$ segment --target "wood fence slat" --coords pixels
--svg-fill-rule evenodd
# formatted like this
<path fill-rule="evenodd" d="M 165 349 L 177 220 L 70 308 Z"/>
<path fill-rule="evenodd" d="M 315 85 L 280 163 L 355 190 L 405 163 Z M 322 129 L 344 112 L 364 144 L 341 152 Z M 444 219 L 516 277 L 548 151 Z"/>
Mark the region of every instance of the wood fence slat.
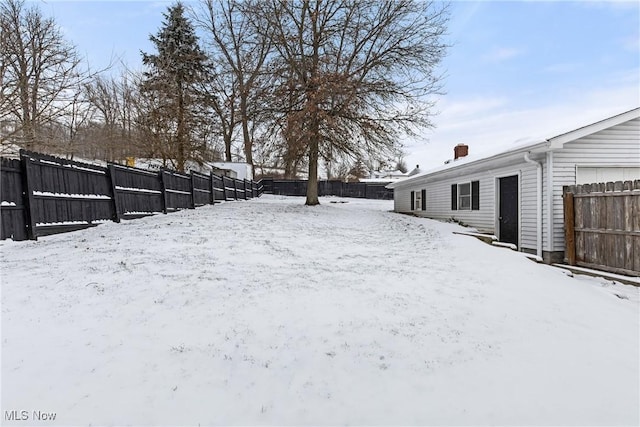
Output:
<path fill-rule="evenodd" d="M 0 239 L 11 238 L 16 241 L 28 239 L 26 224 L 26 212 L 23 194 L 23 186 L 24 176 L 21 160 L 13 159 L 0 158 L 0 189 L 1 201 L 11 204 L 0 209 Z"/>
<path fill-rule="evenodd" d="M 124 213 L 121 209 L 120 203 L 116 188 L 117 187 L 116 182 L 116 167 L 112 164 L 108 164 L 108 173 L 109 179 L 111 186 L 111 193 L 113 204 L 114 213 L 113 217 L 113 221 L 119 223 L 121 220 L 121 212 Z"/>
<path fill-rule="evenodd" d="M 209 178 L 210 198 L 210 204 L 214 205 L 215 203 L 215 193 L 214 176 L 212 172 L 209 174 Z"/>
<path fill-rule="evenodd" d="M 167 188 L 166 182 L 165 171 L 161 170 L 159 173 L 160 178 L 161 182 L 162 200 L 163 200 L 162 211 L 166 215 L 168 211 L 168 205 L 166 188 Z"/>
<path fill-rule="evenodd" d="M 565 228 L 566 256 L 568 265 L 575 265 L 576 261 L 575 230 L 575 224 L 574 201 L 572 193 L 564 193 L 564 208 Z"/>
<path fill-rule="evenodd" d="M 194 182 L 194 176 L 192 171 L 190 174 L 191 194 L 191 204 L 190 209 L 195 209 L 196 203 L 196 199 L 195 190 L 196 186 Z"/>
<path fill-rule="evenodd" d="M 23 166 L 23 187 L 25 194 L 24 202 L 25 206 L 27 235 L 30 240 L 37 240 L 36 230 L 35 209 L 32 189 L 29 175 L 33 173 L 30 157 L 26 156 L 23 156 L 21 151 L 21 159 Z"/>

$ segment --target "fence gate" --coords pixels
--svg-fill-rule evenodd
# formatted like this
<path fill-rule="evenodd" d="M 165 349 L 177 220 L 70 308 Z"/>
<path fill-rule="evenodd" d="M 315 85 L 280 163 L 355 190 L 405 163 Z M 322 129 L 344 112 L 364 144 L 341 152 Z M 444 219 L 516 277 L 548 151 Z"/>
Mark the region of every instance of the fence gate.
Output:
<path fill-rule="evenodd" d="M 566 245 L 565 256 L 568 264 L 635 276 L 640 275 L 640 180 L 571 186 L 564 187 L 563 199 L 564 203 L 565 238 Z"/>

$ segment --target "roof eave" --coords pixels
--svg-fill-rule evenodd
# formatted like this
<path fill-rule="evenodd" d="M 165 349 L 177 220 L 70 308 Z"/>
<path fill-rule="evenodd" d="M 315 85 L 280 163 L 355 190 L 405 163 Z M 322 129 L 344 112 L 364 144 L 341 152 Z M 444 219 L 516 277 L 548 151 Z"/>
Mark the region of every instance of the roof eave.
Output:
<path fill-rule="evenodd" d="M 562 148 L 564 144 L 584 137 L 609 128 L 626 122 L 633 119 L 640 118 L 640 107 L 597 122 L 551 138 L 549 138 L 550 148 L 553 150 Z"/>
<path fill-rule="evenodd" d="M 471 162 L 453 166 L 449 168 L 436 171 L 397 181 L 389 184 L 384 188 L 392 189 L 409 184 L 422 178 L 427 178 L 435 175 L 449 173 L 449 172 L 463 168 L 473 168 L 483 163 L 500 160 L 504 158 L 527 152 L 540 153 L 548 151 L 552 149 L 547 139 L 539 142 L 512 150 L 501 152 L 489 157 L 478 159 Z"/>

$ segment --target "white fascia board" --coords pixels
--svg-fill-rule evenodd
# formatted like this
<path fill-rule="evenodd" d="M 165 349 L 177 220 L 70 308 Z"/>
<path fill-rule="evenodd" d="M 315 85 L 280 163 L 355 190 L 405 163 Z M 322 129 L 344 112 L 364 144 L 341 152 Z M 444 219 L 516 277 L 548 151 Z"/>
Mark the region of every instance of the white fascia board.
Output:
<path fill-rule="evenodd" d="M 487 157 L 459 164 L 445 165 L 449 167 L 442 167 L 389 184 L 386 188 L 391 189 L 400 188 L 420 182 L 430 181 L 433 179 L 438 179 L 445 178 L 449 175 L 458 175 L 461 173 L 471 173 L 475 171 L 485 169 L 488 164 L 496 162 L 502 164 L 512 162 L 524 162 L 523 158 L 523 154 L 527 152 L 540 153 L 548 151 L 549 147 L 548 141 L 545 140 L 534 144 L 523 146 L 494 155 Z"/>
<path fill-rule="evenodd" d="M 606 129 L 640 117 L 640 107 L 600 121 L 574 130 L 548 139 L 551 149 L 554 150 L 562 148 L 565 143 L 573 141 Z"/>

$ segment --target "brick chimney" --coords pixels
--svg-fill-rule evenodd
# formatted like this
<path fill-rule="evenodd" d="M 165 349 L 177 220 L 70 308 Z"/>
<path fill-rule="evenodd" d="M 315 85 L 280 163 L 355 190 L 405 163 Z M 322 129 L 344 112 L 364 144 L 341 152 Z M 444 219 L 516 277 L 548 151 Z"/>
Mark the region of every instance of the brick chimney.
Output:
<path fill-rule="evenodd" d="M 454 148 L 454 160 L 460 158 L 464 157 L 468 155 L 468 149 L 469 149 L 468 145 L 461 143 L 457 144 Z"/>

